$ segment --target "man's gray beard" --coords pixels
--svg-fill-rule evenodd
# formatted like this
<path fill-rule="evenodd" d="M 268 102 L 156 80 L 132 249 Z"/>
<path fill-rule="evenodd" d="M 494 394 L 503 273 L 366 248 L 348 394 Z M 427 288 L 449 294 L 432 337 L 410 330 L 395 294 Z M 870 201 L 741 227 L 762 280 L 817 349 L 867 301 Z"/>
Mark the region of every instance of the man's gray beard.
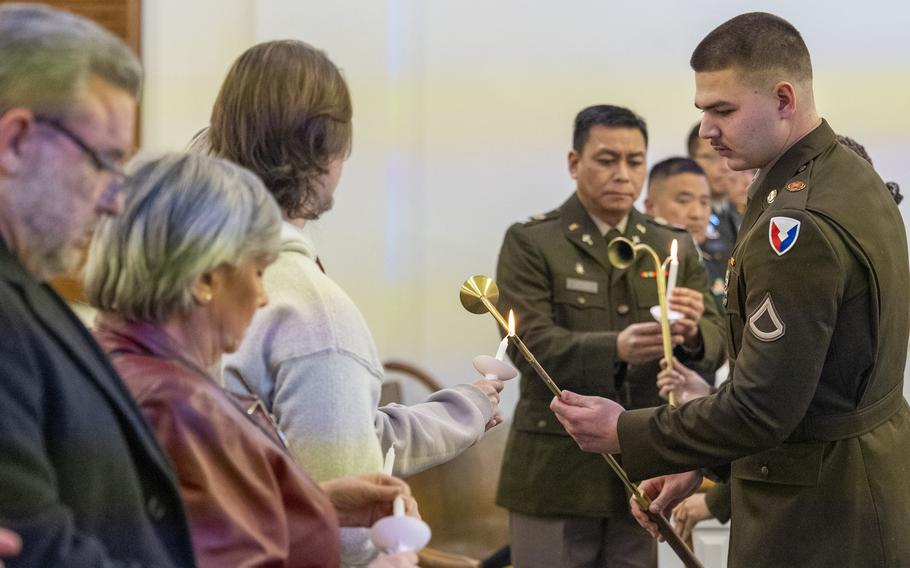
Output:
<path fill-rule="evenodd" d="M 21 246 L 27 251 L 29 268 L 39 280 L 45 281 L 57 276 L 74 273 L 82 256 L 73 240 L 79 236 L 70 235 L 67 205 L 69 201 L 64 193 L 76 190 L 66 184 L 73 181 L 74 172 L 63 172 L 54 156 L 46 159 L 34 160 L 30 169 L 14 182 L 12 202 L 16 217 L 23 227 L 22 236 L 25 242 Z"/>

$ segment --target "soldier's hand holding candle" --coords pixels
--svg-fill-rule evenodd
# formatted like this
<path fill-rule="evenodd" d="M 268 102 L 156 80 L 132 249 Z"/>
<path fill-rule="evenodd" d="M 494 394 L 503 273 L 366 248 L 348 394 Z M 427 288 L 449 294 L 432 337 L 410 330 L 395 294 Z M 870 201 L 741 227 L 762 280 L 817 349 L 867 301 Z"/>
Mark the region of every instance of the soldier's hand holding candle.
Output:
<path fill-rule="evenodd" d="M 630 324 L 617 335 L 617 354 L 620 360 L 630 364 L 640 364 L 660 359 L 664 354 L 660 324 L 651 322 Z M 684 337 L 681 333 L 671 332 L 671 345 L 681 345 L 684 341 Z"/>
<path fill-rule="evenodd" d="M 657 386 L 661 398 L 668 399 L 670 392 L 675 392 L 680 403 L 684 403 L 694 399 L 709 395 L 711 391 L 711 386 L 695 372 L 687 368 L 674 357 L 672 367 L 666 368 L 665 360 L 661 360 L 662 369 L 657 377 Z"/>
<path fill-rule="evenodd" d="M 694 347 L 700 343 L 698 324 L 704 313 L 704 297 L 702 292 L 682 287 L 675 287 L 668 298 L 668 306 L 671 310 L 681 313 L 684 317 L 671 325 L 671 332 L 675 335 L 683 335 L 687 346 Z"/>

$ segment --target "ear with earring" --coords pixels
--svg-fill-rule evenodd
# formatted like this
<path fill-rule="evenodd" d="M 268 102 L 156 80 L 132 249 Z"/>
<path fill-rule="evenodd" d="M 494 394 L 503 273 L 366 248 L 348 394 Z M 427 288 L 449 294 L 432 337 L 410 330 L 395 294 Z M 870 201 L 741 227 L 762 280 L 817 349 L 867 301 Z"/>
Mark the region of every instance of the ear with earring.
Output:
<path fill-rule="evenodd" d="M 200 292 L 196 294 L 196 299 L 197 303 L 203 306 L 208 305 L 212 301 L 213 295 L 210 290 L 206 290 Z"/>
<path fill-rule="evenodd" d="M 193 285 L 192 292 L 196 303 L 201 306 L 205 306 L 212 302 L 213 296 L 213 289 L 215 284 L 213 276 L 211 272 L 206 272 L 197 279 Z"/>

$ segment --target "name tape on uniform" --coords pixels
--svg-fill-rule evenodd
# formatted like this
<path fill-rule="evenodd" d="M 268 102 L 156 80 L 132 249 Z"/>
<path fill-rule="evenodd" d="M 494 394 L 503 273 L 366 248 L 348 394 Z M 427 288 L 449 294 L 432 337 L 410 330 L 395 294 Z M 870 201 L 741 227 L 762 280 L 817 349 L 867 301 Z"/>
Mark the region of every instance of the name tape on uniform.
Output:
<path fill-rule="evenodd" d="M 588 280 L 568 277 L 570 278 L 566 278 L 566 289 L 570 291 L 578 291 L 593 294 L 597 294 L 599 289 L 598 282 L 593 280 Z"/>

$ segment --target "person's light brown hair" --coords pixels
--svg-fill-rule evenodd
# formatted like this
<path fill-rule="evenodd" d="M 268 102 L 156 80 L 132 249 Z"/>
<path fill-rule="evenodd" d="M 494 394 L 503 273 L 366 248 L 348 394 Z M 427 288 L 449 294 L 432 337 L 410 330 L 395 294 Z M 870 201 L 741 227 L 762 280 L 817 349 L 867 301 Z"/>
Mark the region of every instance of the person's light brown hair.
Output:
<path fill-rule="evenodd" d="M 344 158 L 350 152 L 352 137 L 352 105 L 347 85 L 340 71 L 324 52 L 296 39 L 261 43 L 245 51 L 231 67 L 215 102 L 207 135 L 208 150 L 214 154 L 240 164 L 258 175 L 289 218 L 316 218 L 320 212 L 314 209 L 314 183 L 327 172 L 327 166 L 334 159 Z"/>

